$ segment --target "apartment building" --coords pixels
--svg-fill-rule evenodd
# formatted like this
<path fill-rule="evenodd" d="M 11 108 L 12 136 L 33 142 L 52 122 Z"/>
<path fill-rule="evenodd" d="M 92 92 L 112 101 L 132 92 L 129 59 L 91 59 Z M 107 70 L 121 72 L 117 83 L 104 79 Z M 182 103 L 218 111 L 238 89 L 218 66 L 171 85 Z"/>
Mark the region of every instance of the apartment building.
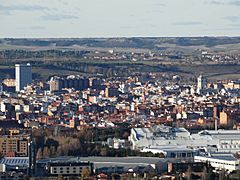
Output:
<path fill-rule="evenodd" d="M 0 152 L 1 152 L 3 156 L 10 157 L 24 157 L 28 156 L 28 145 L 30 141 L 30 137 L 27 135 L 15 135 L 13 136 L 1 136 L 0 139 Z"/>

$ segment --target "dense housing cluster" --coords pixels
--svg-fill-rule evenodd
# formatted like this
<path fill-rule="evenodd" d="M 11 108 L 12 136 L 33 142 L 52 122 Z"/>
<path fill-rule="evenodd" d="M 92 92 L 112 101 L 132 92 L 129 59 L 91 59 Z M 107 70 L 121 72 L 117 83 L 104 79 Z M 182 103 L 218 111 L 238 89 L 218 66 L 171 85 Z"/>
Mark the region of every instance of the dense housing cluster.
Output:
<path fill-rule="evenodd" d="M 0 125 L 1 129 L 0 148 L 2 157 L 0 164 L 3 177 L 16 176 L 20 178 L 26 175 L 36 177 L 56 177 L 61 176 L 66 177 L 73 176 L 106 178 L 113 176 L 131 177 L 135 178 L 138 176 L 151 178 L 156 177 L 197 176 L 203 178 L 207 176 L 220 176 L 223 170 L 229 174 L 233 174 L 240 169 L 238 154 L 240 150 L 240 138 L 239 134 L 240 120 L 240 81 L 228 81 L 210 82 L 201 74 L 196 80 L 196 84 L 181 83 L 179 75 L 174 75 L 171 81 L 162 81 L 157 74 L 152 73 L 147 76 L 135 75 L 137 76 L 104 78 L 100 76 L 88 77 L 75 75 L 65 76 L 53 76 L 46 82 L 32 81 L 31 69 L 27 69 L 24 74 L 16 73 L 16 78 L 3 80 L 1 88 L 0 105 Z M 28 65 L 16 65 L 16 72 L 32 67 Z M 123 158 L 117 158 L 121 156 L 130 156 Z M 214 174 L 211 168 L 218 172 Z M 15 89 L 20 82 L 21 86 Z"/>

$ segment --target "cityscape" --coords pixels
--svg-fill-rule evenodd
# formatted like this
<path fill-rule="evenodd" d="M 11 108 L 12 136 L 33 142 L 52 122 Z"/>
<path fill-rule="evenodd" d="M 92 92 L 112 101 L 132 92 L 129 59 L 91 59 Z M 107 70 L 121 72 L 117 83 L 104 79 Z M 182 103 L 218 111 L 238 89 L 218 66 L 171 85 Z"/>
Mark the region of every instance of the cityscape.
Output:
<path fill-rule="evenodd" d="M 32 2 L 25 0 L 9 2 L 0 0 L 0 23 L 4 26 L 0 32 L 0 180 L 153 180 L 240 180 L 240 56 L 239 17 L 239 1 L 202 1 L 186 0 L 185 5 L 182 0 L 146 2 L 142 0 L 130 2 L 123 0 L 114 2 L 107 0 L 99 2 L 67 0 L 39 1 Z M 22 25 L 16 22 L 21 19 Z"/>

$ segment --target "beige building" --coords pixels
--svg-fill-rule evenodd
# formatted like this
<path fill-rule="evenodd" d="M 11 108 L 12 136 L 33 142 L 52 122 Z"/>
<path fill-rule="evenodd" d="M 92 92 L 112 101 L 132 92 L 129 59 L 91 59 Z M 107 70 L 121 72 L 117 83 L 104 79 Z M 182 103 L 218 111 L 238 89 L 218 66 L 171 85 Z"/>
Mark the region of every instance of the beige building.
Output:
<path fill-rule="evenodd" d="M 224 112 L 220 112 L 220 124 L 223 125 L 227 125 L 229 123 L 228 120 L 228 114 L 227 113 L 223 111 Z"/>
<path fill-rule="evenodd" d="M 63 162 L 59 162 L 55 161 L 57 162 L 50 162 L 48 166 L 49 170 L 49 175 L 53 176 L 64 175 L 62 176 L 69 175 L 76 175 L 80 176 L 84 173 L 88 173 L 86 174 L 90 175 L 92 171 L 92 163 L 88 162 L 67 162 L 69 161 Z"/>
<path fill-rule="evenodd" d="M 2 136 L 0 139 L 0 152 L 1 152 L 3 156 L 10 157 L 24 157 L 28 156 L 28 145 L 30 141 L 30 137 L 28 136 L 16 135 L 12 135 L 14 136 Z"/>
<path fill-rule="evenodd" d="M 238 82 L 228 82 L 230 83 L 225 83 L 223 84 L 224 88 L 229 89 L 240 89 L 240 83 Z"/>
<path fill-rule="evenodd" d="M 240 122 L 240 111 L 236 109 L 230 111 L 226 111 L 220 112 L 220 124 L 223 125 L 228 125 L 233 126 L 238 123 Z"/>
<path fill-rule="evenodd" d="M 3 79 L 3 84 L 6 86 L 11 87 L 16 86 L 16 82 L 15 79 L 5 79 L 4 81 Z"/>

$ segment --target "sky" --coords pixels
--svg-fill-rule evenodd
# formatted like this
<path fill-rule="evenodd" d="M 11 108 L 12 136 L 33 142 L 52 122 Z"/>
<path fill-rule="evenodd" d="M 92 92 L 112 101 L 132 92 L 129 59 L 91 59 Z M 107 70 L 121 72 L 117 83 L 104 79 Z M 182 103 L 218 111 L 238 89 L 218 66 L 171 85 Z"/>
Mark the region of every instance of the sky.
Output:
<path fill-rule="evenodd" d="M 161 37 L 196 36 L 240 36 L 240 0 L 0 0 L 0 37 L 4 38 L 8 37 L 13 38 L 77 38 L 100 37 L 153 37 L 157 36 Z"/>

